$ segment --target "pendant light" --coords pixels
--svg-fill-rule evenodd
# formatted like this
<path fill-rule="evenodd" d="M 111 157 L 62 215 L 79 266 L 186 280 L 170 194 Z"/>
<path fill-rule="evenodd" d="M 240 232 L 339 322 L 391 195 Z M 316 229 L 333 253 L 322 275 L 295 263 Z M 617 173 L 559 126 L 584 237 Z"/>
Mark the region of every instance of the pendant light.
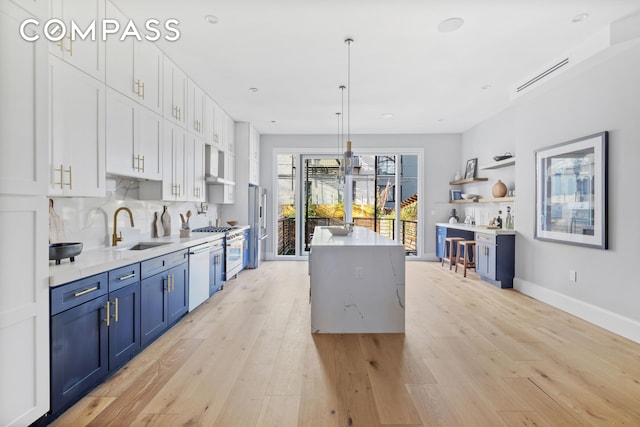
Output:
<path fill-rule="evenodd" d="M 344 168 L 344 179 L 345 185 L 343 201 L 344 221 L 345 225 L 353 226 L 352 210 L 353 192 L 352 161 L 353 157 L 350 134 L 350 120 L 351 116 L 350 111 L 351 67 L 350 48 L 353 41 L 352 37 L 344 40 L 348 47 L 347 92 L 347 140 L 343 158 Z"/>
<path fill-rule="evenodd" d="M 343 186 L 345 174 L 343 155 L 344 151 L 343 143 L 344 145 L 344 89 L 347 88 L 343 85 L 339 85 L 339 89 L 341 92 L 341 112 L 337 113 L 338 117 L 338 159 L 339 167 L 337 179 L 339 184 Z"/>
<path fill-rule="evenodd" d="M 350 111 L 350 99 L 351 79 L 350 81 L 351 73 L 351 56 L 350 52 L 351 44 L 355 41 L 351 38 L 346 38 L 345 42 L 348 48 L 347 69 L 347 136 L 346 149 L 344 153 L 344 170 L 345 175 L 352 175 L 352 144 L 350 136 L 350 120 L 351 116 Z"/>

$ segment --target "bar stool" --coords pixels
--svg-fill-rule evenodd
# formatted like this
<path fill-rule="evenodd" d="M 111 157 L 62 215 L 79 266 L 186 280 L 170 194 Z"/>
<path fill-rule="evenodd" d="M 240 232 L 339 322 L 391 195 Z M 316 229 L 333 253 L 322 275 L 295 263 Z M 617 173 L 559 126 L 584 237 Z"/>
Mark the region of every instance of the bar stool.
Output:
<path fill-rule="evenodd" d="M 457 272 L 458 264 L 462 263 L 464 270 L 464 278 L 467 274 L 467 268 L 475 268 L 475 257 L 474 257 L 476 242 L 472 240 L 463 240 L 458 242 L 457 258 L 455 265 L 455 272 Z"/>
<path fill-rule="evenodd" d="M 449 264 L 450 271 L 452 267 L 456 262 L 456 256 L 454 255 L 456 248 L 456 243 L 459 241 L 463 241 L 464 239 L 460 237 L 446 237 L 444 241 L 442 262 L 441 265 L 443 267 L 446 260 Z"/>

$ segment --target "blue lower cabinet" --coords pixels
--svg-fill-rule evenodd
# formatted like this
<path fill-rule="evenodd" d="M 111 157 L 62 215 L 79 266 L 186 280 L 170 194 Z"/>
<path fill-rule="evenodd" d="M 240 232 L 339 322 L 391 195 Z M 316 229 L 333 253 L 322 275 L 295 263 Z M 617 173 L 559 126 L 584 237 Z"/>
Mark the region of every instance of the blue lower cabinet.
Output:
<path fill-rule="evenodd" d="M 145 346 L 162 334 L 167 328 L 188 312 L 188 263 L 182 264 L 143 280 L 141 284 L 141 330 L 142 346 Z"/>
<path fill-rule="evenodd" d="M 140 323 L 141 297 L 140 281 L 133 284 L 109 293 L 111 317 L 109 329 L 109 370 L 115 370 L 122 366 L 141 350 Z"/>
<path fill-rule="evenodd" d="M 51 409 L 54 414 L 62 411 L 81 398 L 84 394 L 102 381 L 108 373 L 108 328 L 106 323 L 108 295 L 104 295 L 53 316 L 51 320 Z"/>
<path fill-rule="evenodd" d="M 188 312 L 189 301 L 188 298 L 188 264 L 185 263 L 169 270 L 169 274 L 171 275 L 171 288 L 168 294 L 168 317 L 169 325 L 173 324 Z"/>

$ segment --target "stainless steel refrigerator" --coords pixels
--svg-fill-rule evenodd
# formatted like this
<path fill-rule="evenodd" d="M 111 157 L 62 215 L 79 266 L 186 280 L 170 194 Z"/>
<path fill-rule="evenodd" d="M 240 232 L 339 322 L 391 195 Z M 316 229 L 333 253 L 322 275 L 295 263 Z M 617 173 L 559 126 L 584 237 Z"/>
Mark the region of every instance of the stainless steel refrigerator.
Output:
<path fill-rule="evenodd" d="M 254 186 L 249 186 L 249 222 L 250 228 L 249 251 L 249 268 L 258 268 L 260 263 L 264 258 L 267 234 L 267 222 L 266 218 L 267 198 L 267 192 L 265 188 Z"/>

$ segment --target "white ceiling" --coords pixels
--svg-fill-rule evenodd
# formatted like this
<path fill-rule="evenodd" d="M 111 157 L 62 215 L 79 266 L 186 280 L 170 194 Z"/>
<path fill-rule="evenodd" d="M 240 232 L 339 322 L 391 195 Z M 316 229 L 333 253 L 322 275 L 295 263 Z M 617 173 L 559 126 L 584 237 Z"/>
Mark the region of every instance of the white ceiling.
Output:
<path fill-rule="evenodd" d="M 177 18 L 182 37 L 176 42 L 159 41 L 159 46 L 236 120 L 252 122 L 261 133 L 337 133 L 336 113 L 341 110 L 339 85 L 347 83 L 347 35 L 355 40 L 351 47 L 351 133 L 424 133 L 463 132 L 508 106 L 510 89 L 614 21 L 640 10 L 640 0 L 255 0 L 113 0 L 119 8 L 138 23 L 152 17 L 160 19 Z M 440 22 L 454 16 L 466 21 L 457 32 L 441 33 L 436 29 Z M 589 19 L 573 24 L 572 18 L 581 13 L 589 13 Z M 219 23 L 212 25 L 204 20 L 207 14 L 216 16 Z M 392 119 L 381 119 L 381 113 L 394 114 Z"/>

